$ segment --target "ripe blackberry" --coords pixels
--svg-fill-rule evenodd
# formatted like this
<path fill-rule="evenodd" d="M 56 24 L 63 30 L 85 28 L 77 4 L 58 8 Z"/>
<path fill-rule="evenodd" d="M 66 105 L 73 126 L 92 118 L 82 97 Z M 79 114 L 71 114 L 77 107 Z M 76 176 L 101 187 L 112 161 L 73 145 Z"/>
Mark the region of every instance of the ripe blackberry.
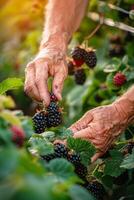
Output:
<path fill-rule="evenodd" d="M 75 47 L 71 53 L 73 59 L 76 60 L 84 60 L 84 56 L 86 52 L 85 49 L 82 48 L 78 46 L 76 47 Z"/>
<path fill-rule="evenodd" d="M 55 158 L 56 158 L 55 154 L 49 154 L 47 155 L 42 155 L 41 158 L 46 161 L 48 162 L 54 159 Z"/>
<path fill-rule="evenodd" d="M 113 78 L 113 81 L 114 85 L 115 85 L 119 87 L 123 85 L 126 81 L 126 76 L 121 72 L 117 72 Z"/>
<path fill-rule="evenodd" d="M 50 93 L 50 98 L 51 102 L 56 102 L 57 101 L 57 97 L 55 96 L 53 92 Z"/>
<path fill-rule="evenodd" d="M 125 146 L 123 150 L 123 153 L 125 154 L 129 154 L 127 153 L 131 154 L 134 147 L 134 142 L 130 142 L 126 145 Z"/>
<path fill-rule="evenodd" d="M 48 112 L 47 119 L 47 125 L 48 129 L 50 127 L 55 127 L 61 124 L 62 122 L 62 116 L 60 112 L 50 112 L 49 114 Z"/>
<path fill-rule="evenodd" d="M 110 43 L 115 44 L 121 44 L 121 37 L 118 35 L 113 35 L 110 39 Z"/>
<path fill-rule="evenodd" d="M 58 143 L 54 145 L 54 151 L 55 157 L 62 157 L 67 158 L 68 152 L 68 150 L 64 144 Z"/>
<path fill-rule="evenodd" d="M 59 107 L 55 102 L 51 102 L 49 106 L 47 108 L 47 112 L 50 113 L 54 113 L 59 112 Z"/>
<path fill-rule="evenodd" d="M 73 165 L 77 164 L 81 162 L 80 155 L 75 153 L 74 153 L 70 155 L 69 154 L 68 161 L 69 161 L 73 164 L 75 164 Z"/>
<path fill-rule="evenodd" d="M 37 134 L 44 132 L 46 127 L 47 127 L 47 118 L 44 112 L 40 112 L 38 113 L 37 113 L 34 115 L 32 119 L 34 127 L 35 133 L 39 133 Z"/>
<path fill-rule="evenodd" d="M 86 75 L 84 69 L 78 69 L 80 70 L 76 70 L 74 76 L 76 84 L 81 85 L 83 85 L 86 80 Z"/>
<path fill-rule="evenodd" d="M 134 142 L 130 142 L 127 146 L 128 152 L 130 155 L 132 153 L 134 146 Z"/>
<path fill-rule="evenodd" d="M 81 179 L 85 180 L 86 178 L 87 173 L 87 169 L 83 164 L 79 163 L 75 165 L 75 172 Z"/>
<path fill-rule="evenodd" d="M 93 50 L 91 51 L 87 51 L 84 55 L 84 60 L 88 67 L 89 66 L 90 68 L 94 68 L 96 66 L 97 60 L 96 54 Z"/>
<path fill-rule="evenodd" d="M 103 200 L 103 197 L 105 193 L 105 190 L 102 184 L 96 181 L 95 181 L 88 183 L 88 185 L 86 187 L 86 189 L 90 192 L 91 192 L 92 195 L 98 200 Z"/>
<path fill-rule="evenodd" d="M 114 45 L 111 45 L 110 48 L 109 52 L 109 56 L 113 57 L 116 56 L 114 57 L 119 56 L 123 56 L 125 53 L 125 51 L 122 45 L 118 44 Z"/>
<path fill-rule="evenodd" d="M 71 61 L 70 60 L 67 64 L 68 68 L 68 73 L 69 75 L 73 75 L 74 73 L 74 63 Z"/>

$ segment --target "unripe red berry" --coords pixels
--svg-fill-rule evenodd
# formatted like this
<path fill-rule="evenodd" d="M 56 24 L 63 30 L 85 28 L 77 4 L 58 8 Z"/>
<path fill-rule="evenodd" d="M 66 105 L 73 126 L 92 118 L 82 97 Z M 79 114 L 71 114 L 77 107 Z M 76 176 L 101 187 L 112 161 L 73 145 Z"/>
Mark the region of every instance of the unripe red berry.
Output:
<path fill-rule="evenodd" d="M 113 80 L 114 85 L 115 85 L 119 87 L 123 85 L 126 81 L 126 76 L 121 72 L 117 72 L 114 77 Z"/>
<path fill-rule="evenodd" d="M 24 133 L 23 129 L 15 125 L 12 125 L 10 129 L 13 134 L 12 137 L 12 141 L 18 145 L 20 147 L 23 145 L 25 137 L 25 133 Z"/>
<path fill-rule="evenodd" d="M 74 58 L 73 63 L 76 67 L 80 67 L 84 62 L 84 60 L 80 59 L 75 59 Z"/>

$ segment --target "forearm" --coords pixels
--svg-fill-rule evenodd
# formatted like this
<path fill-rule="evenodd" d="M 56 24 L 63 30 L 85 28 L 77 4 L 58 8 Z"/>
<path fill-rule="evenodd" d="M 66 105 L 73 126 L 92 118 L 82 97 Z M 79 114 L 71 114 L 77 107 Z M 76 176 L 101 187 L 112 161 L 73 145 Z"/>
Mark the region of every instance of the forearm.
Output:
<path fill-rule="evenodd" d="M 114 102 L 117 106 L 119 109 L 120 110 L 122 111 L 122 115 L 126 116 L 129 120 L 129 121 L 133 121 L 134 115 L 134 86 L 132 86 L 127 92 Z"/>
<path fill-rule="evenodd" d="M 66 49 L 68 43 L 72 35 L 77 29 L 78 28 L 83 17 L 84 16 L 86 7 L 88 3 L 88 0 L 66 0 L 68 1 L 62 0 L 49 0 L 48 4 L 46 8 L 46 13 L 43 36 L 41 43 L 41 48 L 48 44 L 50 40 L 54 43 L 55 43 L 55 40 L 58 40 L 59 44 L 59 48 L 64 49 Z M 61 46 L 60 47 L 60 42 L 63 45 Z M 63 44 L 64 42 L 64 46 Z"/>

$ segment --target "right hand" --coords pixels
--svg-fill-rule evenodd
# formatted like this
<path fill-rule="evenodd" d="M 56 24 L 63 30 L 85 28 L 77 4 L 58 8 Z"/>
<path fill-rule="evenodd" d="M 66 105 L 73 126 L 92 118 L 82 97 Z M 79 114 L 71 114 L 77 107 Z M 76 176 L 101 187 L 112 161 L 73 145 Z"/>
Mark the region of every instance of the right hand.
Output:
<path fill-rule="evenodd" d="M 66 46 L 63 40 L 62 41 L 58 41 L 56 37 L 55 39 L 52 43 L 48 41 L 48 43 L 41 48 L 41 49 L 33 61 L 29 62 L 26 68 L 25 72 L 25 85 L 24 89 L 27 95 L 39 102 L 43 102 L 46 106 L 48 106 L 50 102 L 50 97 L 48 89 L 47 81 L 50 76 L 53 77 L 52 90 L 58 100 L 61 100 L 62 98 L 61 94 L 65 78 L 67 77 L 67 68 L 65 58 L 65 52 Z"/>

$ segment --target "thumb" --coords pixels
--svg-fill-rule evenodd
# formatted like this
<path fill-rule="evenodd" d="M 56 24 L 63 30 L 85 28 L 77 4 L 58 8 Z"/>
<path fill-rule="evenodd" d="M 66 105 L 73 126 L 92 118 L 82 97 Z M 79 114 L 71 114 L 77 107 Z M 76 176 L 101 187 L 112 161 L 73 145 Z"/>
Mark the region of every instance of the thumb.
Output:
<path fill-rule="evenodd" d="M 94 162 L 105 153 L 101 152 L 97 152 L 96 154 L 92 156 L 91 160 L 92 164 Z"/>

